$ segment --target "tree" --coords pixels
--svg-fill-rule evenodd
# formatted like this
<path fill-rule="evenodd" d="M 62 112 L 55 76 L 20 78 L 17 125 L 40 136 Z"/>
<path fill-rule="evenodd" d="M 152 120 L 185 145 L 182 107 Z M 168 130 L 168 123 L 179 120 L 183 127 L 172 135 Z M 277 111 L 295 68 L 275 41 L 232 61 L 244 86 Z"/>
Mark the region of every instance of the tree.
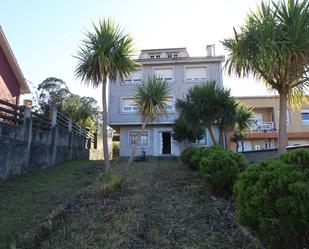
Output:
<path fill-rule="evenodd" d="M 235 125 L 236 110 L 237 104 L 230 94 L 230 90 L 217 86 L 216 81 L 211 81 L 204 84 L 197 85 L 189 89 L 188 92 L 183 99 L 177 99 L 176 103 L 176 107 L 187 125 L 187 126 L 196 127 L 199 123 L 203 128 L 207 128 L 213 144 L 215 146 L 222 145 L 222 134 L 233 129 Z M 216 139 L 214 133 L 214 127 L 219 128 L 219 140 Z"/>
<path fill-rule="evenodd" d="M 37 97 L 37 108 L 39 112 L 47 117 L 50 117 L 50 111 L 52 106 L 57 107 L 57 110 L 63 113 L 63 114 L 82 127 L 88 129 L 92 132 L 95 132 L 97 128 L 97 121 L 100 117 L 100 113 L 99 108 L 97 102 L 94 98 L 90 97 L 80 97 L 79 95 L 73 94 L 70 92 L 66 84 L 63 80 L 53 77 L 49 77 L 39 84 L 38 89 L 36 93 Z"/>
<path fill-rule="evenodd" d="M 264 81 L 269 88 L 278 92 L 280 96 L 279 138 L 279 153 L 285 152 L 287 143 L 286 130 L 286 120 L 287 100 L 289 99 L 292 104 L 299 104 L 306 99 L 305 95 L 308 89 L 309 83 L 309 13 L 308 9 L 309 5 L 308 1 L 299 1 L 289 0 L 286 2 L 282 1 L 279 3 L 272 2 L 269 4 L 262 3 L 256 13 L 252 13 L 248 16 L 245 24 L 241 27 L 239 31 L 234 30 L 234 37 L 230 39 L 226 39 L 222 42 L 228 53 L 228 58 L 226 64 L 228 74 L 236 73 L 237 77 L 248 77 L 251 73 L 255 77 Z"/>
<path fill-rule="evenodd" d="M 61 109 L 62 113 L 71 119 L 72 121 L 85 128 L 92 132 L 95 132 L 97 128 L 97 121 L 100 116 L 100 113 L 99 108 L 95 99 L 91 97 L 80 97 L 79 95 L 71 94 L 68 98 L 64 99 L 61 105 Z"/>
<path fill-rule="evenodd" d="M 129 34 L 124 34 L 120 27 L 110 20 L 106 20 L 100 21 L 98 26 L 93 24 L 94 32 L 87 32 L 85 40 L 83 40 L 82 45 L 77 52 L 78 65 L 77 66 L 75 72 L 76 77 L 80 78 L 87 85 L 91 84 L 94 88 L 102 86 L 103 126 L 103 138 L 104 160 L 106 169 L 109 170 L 110 168 L 109 156 L 107 138 L 108 135 L 107 130 L 107 114 L 106 91 L 107 83 L 108 79 L 114 82 L 117 78 L 122 79 L 130 74 L 139 65 L 131 59 L 134 51 L 132 47 L 133 41 Z"/>
<path fill-rule="evenodd" d="M 166 113 L 166 107 L 169 94 L 170 88 L 167 82 L 156 76 L 152 75 L 147 78 L 146 82 L 140 85 L 137 85 L 134 90 L 134 100 L 138 109 L 138 114 L 140 115 L 142 122 L 142 126 L 140 131 L 134 142 L 131 155 L 129 159 L 128 164 L 129 165 L 131 164 L 136 153 L 139 142 L 142 135 L 145 129 L 147 123 L 154 120 L 160 116 Z"/>
<path fill-rule="evenodd" d="M 204 130 L 199 121 L 200 120 L 191 120 L 188 122 L 183 115 L 180 115 L 175 121 L 173 125 L 173 138 L 178 141 L 180 142 L 184 141 L 186 143 L 193 140 L 198 139 L 202 139 L 204 136 Z"/>
<path fill-rule="evenodd" d="M 238 153 L 239 145 L 239 141 L 241 142 L 242 150 L 243 152 L 244 150 L 244 140 L 246 133 L 249 129 L 252 123 L 252 118 L 253 114 L 252 111 L 252 107 L 251 107 L 247 105 L 238 103 L 236 110 L 236 124 L 231 140 L 232 141 L 236 144 L 236 150 Z"/>
<path fill-rule="evenodd" d="M 48 117 L 50 116 L 50 110 L 51 106 L 55 106 L 60 110 L 63 99 L 64 100 L 71 94 L 65 82 L 61 79 L 53 77 L 48 77 L 50 78 L 47 78 L 41 83 L 38 86 L 37 93 L 36 91 L 38 108 L 40 112 Z"/>

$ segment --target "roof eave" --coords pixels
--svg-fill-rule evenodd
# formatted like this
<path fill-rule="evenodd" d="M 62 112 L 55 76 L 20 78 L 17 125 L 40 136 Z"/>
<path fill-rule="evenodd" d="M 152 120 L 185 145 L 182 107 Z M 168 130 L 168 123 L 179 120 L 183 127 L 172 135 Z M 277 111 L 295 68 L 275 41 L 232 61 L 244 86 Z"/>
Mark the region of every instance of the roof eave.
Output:
<path fill-rule="evenodd" d="M 31 93 L 31 92 L 23 74 L 13 53 L 12 49 L 11 49 L 7 39 L 0 25 L 0 45 L 3 51 L 4 55 L 5 55 L 12 70 L 20 86 L 20 93 L 23 94 Z"/>

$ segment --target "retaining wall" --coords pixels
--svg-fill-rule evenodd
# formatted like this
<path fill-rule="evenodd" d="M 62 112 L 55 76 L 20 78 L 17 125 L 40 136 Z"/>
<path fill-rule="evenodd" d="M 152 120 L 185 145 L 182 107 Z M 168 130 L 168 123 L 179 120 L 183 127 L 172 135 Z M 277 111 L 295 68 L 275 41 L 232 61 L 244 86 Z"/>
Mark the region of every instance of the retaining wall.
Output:
<path fill-rule="evenodd" d="M 64 161 L 80 159 L 89 159 L 89 150 L 91 146 L 87 148 L 88 141 L 83 137 L 58 127 L 53 128 L 49 131 L 31 130 L 27 129 L 28 127 L 23 125 L 15 126 L 0 123 L 0 180 L 5 180 L 10 176 L 47 168 L 55 165 Z"/>
<path fill-rule="evenodd" d="M 254 163 L 258 162 L 259 161 L 263 161 L 267 160 L 272 157 L 277 156 L 278 156 L 278 149 L 276 148 L 277 149 L 260 150 L 250 151 L 240 152 L 246 157 L 249 162 Z M 300 148 L 305 148 L 309 149 L 309 145 L 304 145 L 306 146 L 301 146 L 287 147 L 287 151 L 292 150 Z"/>

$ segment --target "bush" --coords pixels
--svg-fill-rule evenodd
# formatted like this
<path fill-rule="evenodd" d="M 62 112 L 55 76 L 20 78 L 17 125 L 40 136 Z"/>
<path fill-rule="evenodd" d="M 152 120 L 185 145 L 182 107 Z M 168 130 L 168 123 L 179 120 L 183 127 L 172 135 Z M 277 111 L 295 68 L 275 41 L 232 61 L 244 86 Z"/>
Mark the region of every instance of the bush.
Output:
<path fill-rule="evenodd" d="M 243 154 L 236 152 L 229 151 L 229 153 L 232 158 L 237 164 L 239 167 L 241 172 L 245 171 L 248 166 L 250 165 L 248 161 Z"/>
<path fill-rule="evenodd" d="M 288 152 L 284 153 L 280 155 L 280 159 L 286 163 L 293 164 L 294 164 L 300 167 L 304 167 L 309 168 L 309 150 L 307 149 L 295 149 L 297 150 L 292 150 Z"/>
<path fill-rule="evenodd" d="M 245 172 L 241 173 L 239 179 L 234 186 L 234 190 L 236 195 L 237 213 L 237 219 L 240 224 L 253 228 L 261 237 L 266 239 L 272 248 L 304 248 L 308 246 L 309 240 L 309 170 L 294 165 L 305 162 L 299 158 L 304 159 L 307 152 L 302 151 L 294 151 L 284 154 L 278 158 L 273 158 L 268 161 L 249 166 Z"/>
<path fill-rule="evenodd" d="M 231 156 L 233 152 L 231 152 L 216 148 L 211 151 L 207 156 L 208 157 L 203 157 L 199 165 L 200 166 L 200 170 L 202 177 L 211 188 L 212 192 L 222 195 L 227 196 L 231 194 L 233 189 L 233 185 L 238 177 L 240 172 L 240 168 L 235 159 Z M 238 159 L 241 158 L 237 156 Z"/>
<path fill-rule="evenodd" d="M 197 149 L 195 148 L 186 148 L 181 154 L 180 158 L 183 163 L 187 165 L 189 165 L 192 157 L 195 152 L 193 152 Z"/>
<path fill-rule="evenodd" d="M 202 159 L 202 158 L 206 157 L 211 153 L 216 150 L 222 150 L 221 148 L 215 147 L 200 147 L 196 148 L 188 148 L 183 151 L 181 155 L 181 160 L 184 164 L 188 165 L 191 169 L 196 171 L 197 170 L 199 169 L 199 164 Z"/>

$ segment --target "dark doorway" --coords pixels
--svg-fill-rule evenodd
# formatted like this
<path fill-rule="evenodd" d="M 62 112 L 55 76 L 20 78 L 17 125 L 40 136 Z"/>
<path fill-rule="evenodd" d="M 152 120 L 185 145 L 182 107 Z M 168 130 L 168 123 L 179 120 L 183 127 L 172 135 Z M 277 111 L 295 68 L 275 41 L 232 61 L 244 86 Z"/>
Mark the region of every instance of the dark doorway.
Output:
<path fill-rule="evenodd" d="M 162 150 L 162 154 L 171 154 L 171 132 L 162 132 L 162 145 L 163 143 Z"/>

